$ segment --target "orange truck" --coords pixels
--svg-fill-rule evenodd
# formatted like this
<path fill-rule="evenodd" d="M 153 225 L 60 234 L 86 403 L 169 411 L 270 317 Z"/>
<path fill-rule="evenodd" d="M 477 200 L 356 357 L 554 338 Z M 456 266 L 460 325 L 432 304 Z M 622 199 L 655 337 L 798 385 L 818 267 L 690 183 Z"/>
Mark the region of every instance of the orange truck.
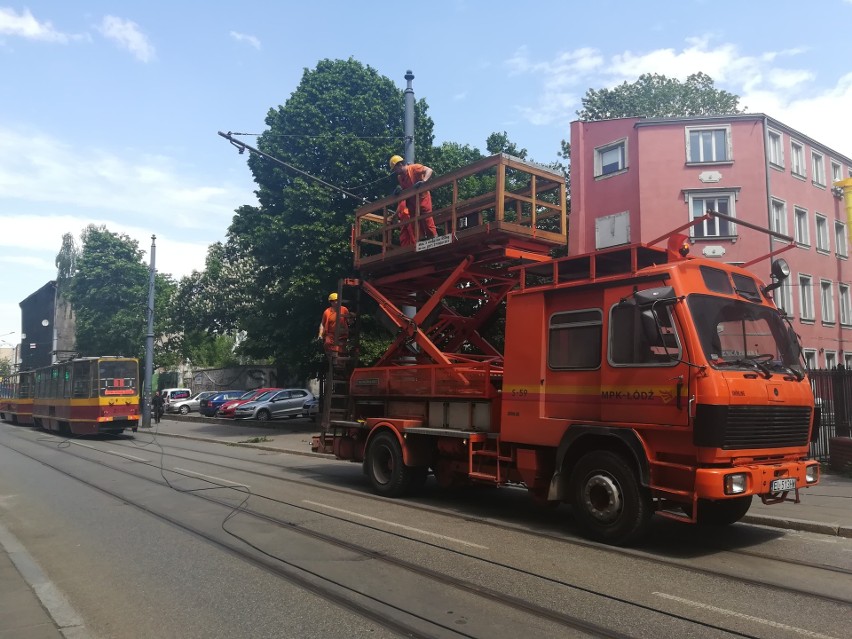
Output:
<path fill-rule="evenodd" d="M 743 518 L 756 495 L 766 504 L 799 499 L 799 489 L 819 483 L 819 464 L 809 457 L 809 443 L 818 425 L 811 386 L 804 371 L 799 340 L 772 300 L 772 292 L 789 272 L 783 259 L 774 260 L 769 285 L 745 268 L 710 259 L 689 257 L 687 238 L 673 233 L 666 247 L 634 244 L 577 256 L 550 258 L 550 250 L 565 240 L 564 180 L 558 175 L 508 156 L 493 156 L 476 168 L 495 178 L 493 192 L 461 200 L 459 183 L 472 175 L 470 168 L 429 182 L 435 199 L 445 204 L 432 213 L 448 241 L 423 240 L 413 247 L 395 244 L 392 197 L 358 210 L 353 242 L 360 280 L 342 282 L 340 293 L 357 286 L 396 327 L 396 338 L 375 366 L 347 367 L 347 357 L 331 363 L 326 388 L 344 385 L 343 402 L 323 401 L 323 429 L 314 447 L 362 464 L 377 494 L 398 497 L 423 485 L 430 473 L 443 488 L 472 483 L 523 486 L 540 503 L 568 503 L 584 536 L 615 545 L 638 539 L 654 514 L 689 523 L 725 525 Z M 494 322 L 504 324 L 502 349 L 489 331 Z"/>

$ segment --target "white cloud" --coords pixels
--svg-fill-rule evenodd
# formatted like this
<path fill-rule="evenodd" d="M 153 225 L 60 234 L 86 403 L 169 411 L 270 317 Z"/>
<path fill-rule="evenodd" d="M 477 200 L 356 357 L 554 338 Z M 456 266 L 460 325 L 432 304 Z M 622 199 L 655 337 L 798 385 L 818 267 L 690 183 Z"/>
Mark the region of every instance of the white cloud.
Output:
<path fill-rule="evenodd" d="M 688 38 L 681 49 L 665 48 L 642 52 L 626 51 L 606 57 L 600 51 L 588 47 L 560 53 L 551 60 L 535 61 L 524 46 L 504 62 L 510 75 L 525 74 L 541 77 L 541 92 L 536 104 L 522 106 L 517 109 L 530 123 L 541 125 L 571 121 L 581 106 L 580 97 L 590 87 L 613 87 L 623 82 L 633 82 L 642 73 L 656 73 L 683 80 L 689 75 L 701 71 L 713 78 L 717 88 L 725 89 L 741 96 L 740 104 L 752 112 L 763 112 L 848 156 L 852 156 L 852 127 L 839 126 L 848 118 L 849 106 L 852 102 L 852 73 L 841 77 L 832 85 L 815 86 L 816 76 L 811 70 L 790 67 L 785 64 L 805 52 L 806 48 L 796 47 L 749 56 L 742 53 L 736 44 L 722 43 L 713 46 L 709 36 Z"/>
<path fill-rule="evenodd" d="M 50 22 L 39 22 L 26 7 L 19 15 L 14 9 L 6 7 L 0 7 L 0 35 L 8 35 L 21 37 L 27 39 L 66 43 L 71 37 L 56 30 Z"/>
<path fill-rule="evenodd" d="M 261 41 L 256 37 L 251 35 L 240 33 L 241 32 L 230 31 L 229 34 L 232 38 L 238 42 L 244 42 L 250 45 L 259 51 L 261 47 Z"/>
<path fill-rule="evenodd" d="M 105 16 L 97 28 L 103 36 L 115 42 L 121 47 L 128 50 L 139 60 L 147 63 L 155 58 L 155 50 L 146 37 L 139 29 L 138 25 L 134 22 L 113 16 Z"/>

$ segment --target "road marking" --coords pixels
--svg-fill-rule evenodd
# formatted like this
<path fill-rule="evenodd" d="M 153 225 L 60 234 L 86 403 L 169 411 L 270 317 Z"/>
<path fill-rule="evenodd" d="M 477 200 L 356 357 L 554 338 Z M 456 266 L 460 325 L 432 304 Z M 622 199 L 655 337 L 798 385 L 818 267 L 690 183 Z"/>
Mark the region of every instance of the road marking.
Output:
<path fill-rule="evenodd" d="M 233 486 L 243 487 L 249 489 L 250 486 L 240 483 L 234 482 L 221 478 L 200 473 L 186 469 L 175 467 L 172 470 L 182 473 L 188 474 L 206 479 L 215 483 L 221 482 Z"/>
<path fill-rule="evenodd" d="M 338 508 L 324 504 L 303 499 L 303 503 L 309 504 L 317 507 L 341 513 L 390 526 L 397 527 L 409 531 L 476 548 L 486 550 L 488 547 L 451 537 L 416 528 L 385 520 Z"/>
<path fill-rule="evenodd" d="M 0 544 L 4 549 L 22 577 L 37 596 L 50 616 L 59 628 L 63 636 L 84 637 L 89 636 L 82 618 L 64 595 L 48 577 L 28 551 L 8 529 L 0 524 Z"/>
<path fill-rule="evenodd" d="M 659 592 L 654 592 L 653 594 L 663 598 L 724 615 L 743 619 L 786 631 L 792 632 L 816 639 L 837 639 L 834 637 L 777 622 L 734 611 L 716 607 L 711 605 L 686 599 L 665 593 Z"/>
<path fill-rule="evenodd" d="M 79 446 L 84 447 L 101 452 L 103 452 L 101 450 L 96 447 L 78 442 L 67 440 L 69 444 L 70 443 Z"/>
<path fill-rule="evenodd" d="M 131 455 L 120 452 L 119 451 L 107 450 L 108 453 L 129 459 L 136 461 L 148 463 L 151 461 L 146 459 L 145 459 Z"/>

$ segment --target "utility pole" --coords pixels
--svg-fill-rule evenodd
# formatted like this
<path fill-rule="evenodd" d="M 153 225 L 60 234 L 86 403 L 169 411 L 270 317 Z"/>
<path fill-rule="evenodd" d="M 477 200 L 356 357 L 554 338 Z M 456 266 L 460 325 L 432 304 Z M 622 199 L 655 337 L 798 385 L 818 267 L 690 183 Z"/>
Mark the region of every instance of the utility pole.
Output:
<path fill-rule="evenodd" d="M 412 84 L 414 76 L 411 70 L 408 69 L 404 77 L 407 82 L 407 86 L 404 92 L 404 158 L 406 163 L 410 164 L 414 163 L 415 157 L 414 129 L 414 111 L 415 99 Z"/>
<path fill-rule="evenodd" d="M 156 271 L 155 261 L 156 249 L 155 241 L 157 236 L 151 235 L 152 240 L 149 267 L 149 287 L 146 313 L 147 317 L 147 327 L 145 351 L 145 364 L 142 415 L 142 427 L 151 428 L 151 409 L 153 362 L 154 316 L 155 277 Z"/>

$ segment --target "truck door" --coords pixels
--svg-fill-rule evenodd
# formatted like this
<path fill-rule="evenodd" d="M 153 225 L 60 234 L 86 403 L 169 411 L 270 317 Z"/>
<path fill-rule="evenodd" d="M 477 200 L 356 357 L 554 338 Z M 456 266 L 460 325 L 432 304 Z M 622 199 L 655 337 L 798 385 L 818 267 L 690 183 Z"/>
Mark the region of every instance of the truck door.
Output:
<path fill-rule="evenodd" d="M 671 287 L 656 287 L 625 297 L 623 289 L 609 290 L 606 299 L 609 309 L 607 320 L 607 361 L 602 370 L 601 387 L 601 414 L 603 421 L 687 427 L 690 369 L 683 361 L 686 357 L 682 330 L 677 321 L 674 308 L 677 302 Z"/>

